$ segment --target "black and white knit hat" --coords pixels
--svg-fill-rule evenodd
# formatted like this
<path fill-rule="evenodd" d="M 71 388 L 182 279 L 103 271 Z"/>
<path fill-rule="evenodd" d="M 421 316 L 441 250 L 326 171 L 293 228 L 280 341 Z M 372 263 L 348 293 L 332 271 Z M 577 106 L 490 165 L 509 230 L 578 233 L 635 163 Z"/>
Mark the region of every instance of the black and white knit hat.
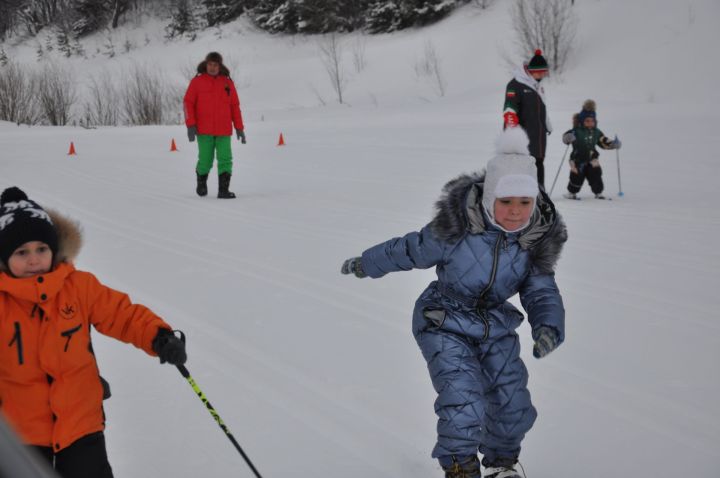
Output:
<path fill-rule="evenodd" d="M 18 247 L 27 242 L 34 241 L 40 241 L 46 243 L 54 254 L 58 251 L 58 235 L 54 223 L 46 211 L 34 201 L 30 200 L 22 190 L 16 187 L 11 187 L 4 190 L 0 198 L 0 261 L 6 265 L 9 258 Z"/>

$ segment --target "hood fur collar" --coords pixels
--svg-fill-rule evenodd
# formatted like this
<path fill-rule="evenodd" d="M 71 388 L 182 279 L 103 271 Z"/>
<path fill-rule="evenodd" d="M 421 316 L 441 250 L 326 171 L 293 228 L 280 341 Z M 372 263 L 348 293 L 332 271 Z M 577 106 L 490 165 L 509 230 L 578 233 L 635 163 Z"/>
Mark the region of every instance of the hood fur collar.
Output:
<path fill-rule="evenodd" d="M 72 263 L 77 257 L 82 246 L 82 232 L 79 224 L 54 210 L 44 208 L 52 220 L 58 235 L 58 250 L 53 259 L 53 268 L 58 264 L 63 262 L 68 263 Z M 0 272 L 7 272 L 6 266 L 0 261 Z"/>
<path fill-rule="evenodd" d="M 481 203 L 485 173 L 481 172 L 467 175 L 463 175 L 449 182 L 444 186 L 442 195 L 436 203 L 436 214 L 429 226 L 437 238 L 450 243 L 457 243 L 467 234 L 482 234 L 487 228 L 486 219 L 482 211 Z M 535 208 L 529 224 L 518 236 L 518 242 L 523 249 L 529 251 L 534 266 L 543 273 L 552 273 L 564 244 L 567 240 L 567 230 L 564 222 L 545 192 L 541 191 L 537 199 Z"/>

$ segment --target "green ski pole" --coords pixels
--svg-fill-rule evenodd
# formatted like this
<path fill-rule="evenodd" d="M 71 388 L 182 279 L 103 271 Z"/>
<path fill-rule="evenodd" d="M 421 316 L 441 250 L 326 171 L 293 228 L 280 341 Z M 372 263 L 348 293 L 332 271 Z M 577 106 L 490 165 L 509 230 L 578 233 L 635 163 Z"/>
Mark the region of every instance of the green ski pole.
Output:
<path fill-rule="evenodd" d="M 179 371 L 188 382 L 200 399 L 205 405 L 212 416 L 237 450 L 241 455 L 252 471 L 257 478 L 262 478 L 258 471 L 255 467 L 222 420 L 221 418 L 192 377 L 191 376 L 187 368 L 183 365 L 176 365 Z"/>

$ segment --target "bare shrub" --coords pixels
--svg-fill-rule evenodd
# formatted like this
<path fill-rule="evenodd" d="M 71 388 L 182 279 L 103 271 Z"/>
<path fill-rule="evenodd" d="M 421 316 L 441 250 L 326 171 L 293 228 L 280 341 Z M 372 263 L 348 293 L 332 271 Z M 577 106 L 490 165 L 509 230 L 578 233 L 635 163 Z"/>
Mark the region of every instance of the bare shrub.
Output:
<path fill-rule="evenodd" d="M 447 85 L 442 68 L 442 62 L 439 57 L 432 41 L 428 40 L 425 44 L 423 57 L 415 63 L 414 68 L 417 78 L 426 78 L 429 82 L 436 94 L 441 97 L 445 95 Z"/>
<path fill-rule="evenodd" d="M 355 68 L 355 72 L 359 73 L 364 70 L 367 64 L 365 49 L 366 51 L 366 41 L 363 35 L 358 35 L 352 44 L 352 54 L 353 64 Z"/>
<path fill-rule="evenodd" d="M 134 63 L 122 81 L 123 87 L 120 92 L 122 108 L 125 122 L 131 125 L 142 125 L 163 124 L 167 104 L 168 90 L 167 84 L 161 73 L 151 66 Z"/>
<path fill-rule="evenodd" d="M 517 36 L 516 43 L 523 58 L 538 48 L 542 49 L 544 54 L 549 61 L 550 69 L 557 72 L 562 72 L 572 49 L 577 27 L 577 18 L 572 9 L 572 4 L 565 0 L 515 0 L 511 12 L 512 26 Z"/>
<path fill-rule="evenodd" d="M 21 66 L 13 61 L 9 61 L 6 65 L 0 68 L 0 120 L 11 121 L 20 124 L 36 124 L 39 120 L 39 114 L 36 98 L 35 77 L 30 70 Z"/>
<path fill-rule="evenodd" d="M 120 104 L 120 94 L 114 83 L 113 78 L 109 71 L 103 70 L 97 77 L 93 76 L 89 76 L 88 94 L 84 106 L 83 124 L 87 127 L 100 125 L 111 126 L 115 126 L 119 125 L 120 113 L 117 106 Z"/>
<path fill-rule="evenodd" d="M 336 92 L 339 104 L 343 104 L 343 94 L 348 80 L 342 60 L 344 52 L 344 46 L 338 37 L 335 33 L 324 35 L 318 43 L 318 47 L 320 58 L 327 73 L 334 91 Z"/>
<path fill-rule="evenodd" d="M 76 80 L 72 70 L 60 66 L 54 63 L 47 63 L 40 72 L 37 84 L 39 104 L 43 119 L 55 126 L 63 126 L 71 122 L 72 118 L 72 108 L 77 99 L 77 93 Z"/>

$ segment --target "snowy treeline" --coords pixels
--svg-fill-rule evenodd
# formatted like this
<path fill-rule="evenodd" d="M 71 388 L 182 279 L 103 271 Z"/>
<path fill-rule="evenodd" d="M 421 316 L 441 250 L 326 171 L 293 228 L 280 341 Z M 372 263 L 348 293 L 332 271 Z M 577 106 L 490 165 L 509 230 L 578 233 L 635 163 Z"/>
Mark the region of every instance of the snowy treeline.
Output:
<path fill-rule="evenodd" d="M 12 34 L 23 34 L 33 36 L 46 27 L 50 27 L 67 43 L 105 28 L 115 28 L 129 16 L 147 14 L 167 19 L 167 37 L 182 35 L 193 37 L 198 31 L 234 20 L 245 13 L 261 28 L 272 33 L 322 33 L 363 29 L 371 33 L 388 32 L 431 23 L 441 19 L 458 6 L 471 3 L 486 9 L 494 0 L 0 0 L 0 41 Z"/>

